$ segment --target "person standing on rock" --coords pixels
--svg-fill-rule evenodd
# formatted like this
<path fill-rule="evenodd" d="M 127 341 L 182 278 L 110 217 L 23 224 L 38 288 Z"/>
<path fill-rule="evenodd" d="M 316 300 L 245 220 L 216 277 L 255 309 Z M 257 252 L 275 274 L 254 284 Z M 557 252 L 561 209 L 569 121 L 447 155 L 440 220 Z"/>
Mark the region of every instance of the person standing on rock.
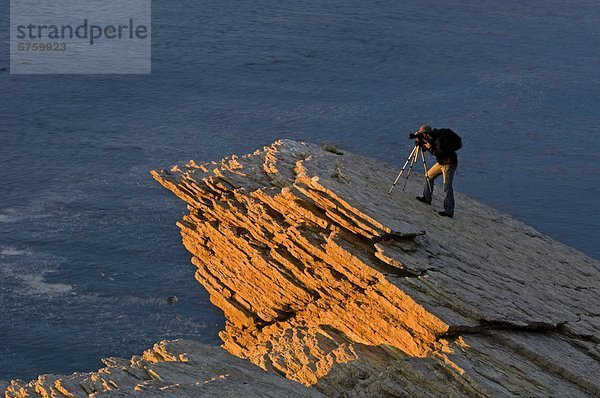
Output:
<path fill-rule="evenodd" d="M 423 196 L 416 197 L 420 202 L 431 205 L 434 185 L 434 180 L 443 174 L 444 207 L 443 211 L 437 213 L 442 216 L 452 218 L 454 214 L 454 208 L 455 206 L 453 188 L 453 180 L 454 174 L 457 168 L 458 160 L 456 152 L 462 145 L 461 138 L 454 132 L 450 129 L 445 128 L 439 129 L 434 129 L 428 125 L 422 125 L 415 134 L 423 149 L 428 151 L 436 157 L 436 162 L 426 173 L 427 178 L 423 194 Z"/>

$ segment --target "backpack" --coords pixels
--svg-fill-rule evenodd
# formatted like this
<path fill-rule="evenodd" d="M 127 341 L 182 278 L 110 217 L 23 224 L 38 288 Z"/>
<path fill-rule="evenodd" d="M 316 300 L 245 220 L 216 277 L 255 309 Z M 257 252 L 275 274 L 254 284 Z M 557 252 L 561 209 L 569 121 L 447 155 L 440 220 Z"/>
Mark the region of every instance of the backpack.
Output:
<path fill-rule="evenodd" d="M 454 152 L 458 150 L 462 147 L 462 142 L 461 137 L 452 130 L 447 128 L 438 129 L 438 130 L 443 138 L 446 149 Z"/>

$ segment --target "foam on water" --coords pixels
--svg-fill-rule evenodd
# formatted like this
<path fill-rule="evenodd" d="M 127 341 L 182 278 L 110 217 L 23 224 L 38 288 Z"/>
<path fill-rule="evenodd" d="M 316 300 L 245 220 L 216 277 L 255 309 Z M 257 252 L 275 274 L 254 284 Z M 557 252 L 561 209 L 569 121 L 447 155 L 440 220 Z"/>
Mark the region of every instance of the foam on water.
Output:
<path fill-rule="evenodd" d="M 0 250 L 0 255 L 5 256 L 18 256 L 27 254 L 29 253 L 25 250 L 20 250 L 14 247 L 10 246 L 6 247 L 1 247 Z"/>

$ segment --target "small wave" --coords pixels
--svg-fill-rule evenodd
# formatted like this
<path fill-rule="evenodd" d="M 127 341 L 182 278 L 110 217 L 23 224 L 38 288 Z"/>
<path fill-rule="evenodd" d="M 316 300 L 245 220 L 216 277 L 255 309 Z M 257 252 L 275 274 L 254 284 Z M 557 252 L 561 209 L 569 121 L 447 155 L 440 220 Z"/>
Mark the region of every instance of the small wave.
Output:
<path fill-rule="evenodd" d="M 162 297 L 145 297 L 129 296 L 125 296 L 118 299 L 119 305 L 126 307 L 141 307 L 156 306 L 160 307 L 163 306 L 167 306 L 171 304 L 169 301 L 168 296 Z"/>
<path fill-rule="evenodd" d="M 27 274 L 25 275 L 20 275 L 16 276 L 25 286 L 23 289 L 26 293 L 34 295 L 63 295 L 72 291 L 73 289 L 72 285 L 60 283 L 47 283 L 42 275 L 35 275 Z"/>
<path fill-rule="evenodd" d="M 15 221 L 15 217 L 12 217 L 8 215 L 4 214 L 0 214 L 0 222 L 7 223 Z"/>
<path fill-rule="evenodd" d="M 6 246 L 8 247 L 4 247 L 0 248 L 0 255 L 7 256 L 16 256 L 29 254 L 29 252 L 25 250 L 20 250 L 16 248 L 11 246 Z"/>

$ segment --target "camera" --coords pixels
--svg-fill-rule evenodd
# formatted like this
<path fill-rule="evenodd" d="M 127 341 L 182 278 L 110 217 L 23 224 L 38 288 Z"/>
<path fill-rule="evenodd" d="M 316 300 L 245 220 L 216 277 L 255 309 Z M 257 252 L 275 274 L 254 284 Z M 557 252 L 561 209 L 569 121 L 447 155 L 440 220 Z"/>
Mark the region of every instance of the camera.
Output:
<path fill-rule="evenodd" d="M 427 140 L 425 134 L 421 132 L 415 132 L 417 133 L 413 133 L 409 134 L 409 139 L 413 139 L 415 140 L 415 144 L 421 147 L 422 146 L 427 142 Z"/>

